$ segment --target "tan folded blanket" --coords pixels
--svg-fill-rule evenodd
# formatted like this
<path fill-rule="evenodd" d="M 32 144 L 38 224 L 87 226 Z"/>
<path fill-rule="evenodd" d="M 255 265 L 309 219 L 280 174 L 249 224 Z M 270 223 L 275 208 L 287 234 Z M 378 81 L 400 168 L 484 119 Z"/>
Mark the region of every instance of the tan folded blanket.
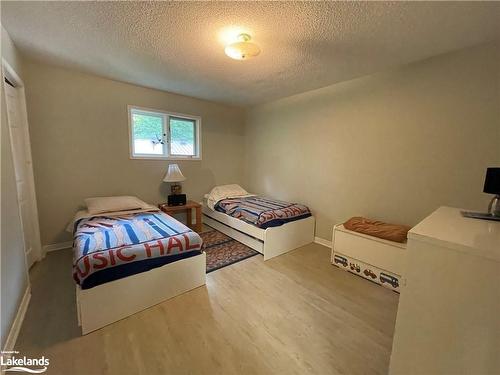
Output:
<path fill-rule="evenodd" d="M 343 224 L 346 229 L 368 235 L 391 241 L 402 243 L 406 242 L 407 238 L 407 234 L 411 227 L 406 225 L 402 225 L 390 224 L 375 220 L 359 217 L 353 217 Z"/>

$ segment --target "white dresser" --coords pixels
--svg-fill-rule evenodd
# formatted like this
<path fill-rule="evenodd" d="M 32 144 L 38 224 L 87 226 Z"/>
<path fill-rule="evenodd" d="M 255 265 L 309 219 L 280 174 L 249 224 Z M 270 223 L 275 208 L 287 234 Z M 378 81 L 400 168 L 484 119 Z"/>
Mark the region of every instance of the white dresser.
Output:
<path fill-rule="evenodd" d="M 413 228 L 408 234 L 406 285 L 401 291 L 390 365 L 390 375 L 430 374 L 500 374 L 500 222 L 486 221 L 461 217 L 459 208 L 441 207 Z"/>

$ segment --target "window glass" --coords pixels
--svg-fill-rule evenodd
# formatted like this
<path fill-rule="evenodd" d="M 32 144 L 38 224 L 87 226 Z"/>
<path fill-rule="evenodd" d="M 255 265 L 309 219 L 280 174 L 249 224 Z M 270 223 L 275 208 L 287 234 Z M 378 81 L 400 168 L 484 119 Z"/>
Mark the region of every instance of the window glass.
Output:
<path fill-rule="evenodd" d="M 194 156 L 196 153 L 195 147 L 196 141 L 195 139 L 196 135 L 196 122 L 193 120 L 175 117 L 170 117 L 170 151 L 171 155 L 177 155 Z"/>
<path fill-rule="evenodd" d="M 149 113 L 133 111 L 132 113 L 133 135 L 132 133 L 133 139 L 134 154 L 164 155 L 164 136 L 163 116 Z"/>

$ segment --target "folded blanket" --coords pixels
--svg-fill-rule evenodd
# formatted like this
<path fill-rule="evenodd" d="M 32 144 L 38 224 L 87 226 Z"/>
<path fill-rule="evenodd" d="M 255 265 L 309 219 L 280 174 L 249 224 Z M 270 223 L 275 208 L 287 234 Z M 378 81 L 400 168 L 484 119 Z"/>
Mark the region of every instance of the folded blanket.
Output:
<path fill-rule="evenodd" d="M 402 243 L 406 242 L 407 238 L 407 234 L 411 227 L 406 225 L 389 224 L 384 222 L 360 217 L 352 217 L 343 224 L 346 229 L 368 235 L 387 240 Z"/>

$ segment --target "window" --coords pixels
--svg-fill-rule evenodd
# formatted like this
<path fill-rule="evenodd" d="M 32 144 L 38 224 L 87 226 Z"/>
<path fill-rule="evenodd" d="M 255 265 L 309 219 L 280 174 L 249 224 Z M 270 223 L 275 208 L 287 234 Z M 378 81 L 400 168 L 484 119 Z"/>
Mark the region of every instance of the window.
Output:
<path fill-rule="evenodd" d="M 201 133 L 201 121 L 200 117 L 172 113 L 129 106 L 130 148 L 131 158 L 148 159 L 201 159 L 200 137 Z"/>

